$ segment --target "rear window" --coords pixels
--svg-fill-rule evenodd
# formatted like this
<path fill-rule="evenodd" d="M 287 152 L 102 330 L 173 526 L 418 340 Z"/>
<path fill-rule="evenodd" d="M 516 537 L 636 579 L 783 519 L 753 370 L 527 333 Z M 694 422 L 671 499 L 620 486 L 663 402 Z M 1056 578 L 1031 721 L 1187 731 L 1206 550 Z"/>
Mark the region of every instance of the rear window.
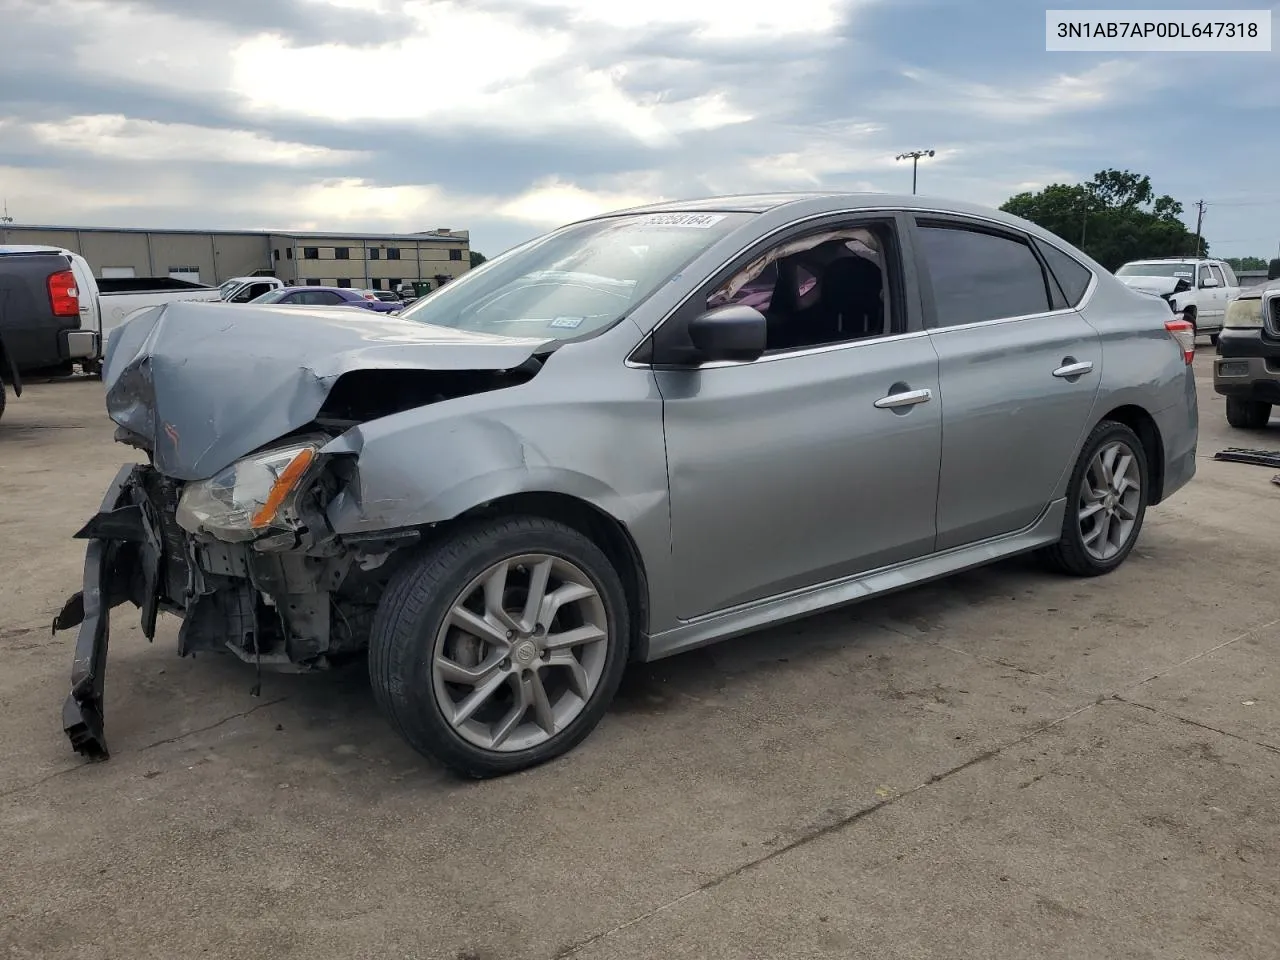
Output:
<path fill-rule="evenodd" d="M 1035 243 L 1065 298 L 1067 306 L 1073 307 L 1078 306 L 1089 286 L 1093 275 L 1090 270 L 1070 256 L 1052 245 L 1037 240 Z"/>

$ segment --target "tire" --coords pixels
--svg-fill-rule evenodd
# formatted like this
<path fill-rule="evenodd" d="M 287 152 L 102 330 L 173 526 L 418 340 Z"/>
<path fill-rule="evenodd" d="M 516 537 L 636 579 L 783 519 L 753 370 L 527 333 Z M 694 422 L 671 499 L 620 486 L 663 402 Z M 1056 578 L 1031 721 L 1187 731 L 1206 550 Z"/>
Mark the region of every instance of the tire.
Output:
<path fill-rule="evenodd" d="M 1226 397 L 1226 415 L 1228 423 L 1234 428 L 1249 429 L 1263 429 L 1269 424 L 1273 404 L 1267 402 L 1250 400 L 1233 397 Z"/>
<path fill-rule="evenodd" d="M 1197 313 L 1195 307 L 1187 307 L 1182 312 L 1182 319 L 1193 326 L 1193 339 L 1199 335 L 1197 320 Z"/>
<path fill-rule="evenodd" d="M 0 377 L 0 418 L 3 418 L 6 406 L 6 388 L 5 383 L 2 377 Z"/>
<path fill-rule="evenodd" d="M 575 529 L 541 517 L 513 516 L 480 520 L 427 547 L 393 575 L 375 614 L 370 636 L 369 667 L 374 696 L 383 714 L 411 746 L 460 774 L 479 779 L 516 772 L 549 761 L 578 745 L 599 723 L 618 689 L 628 658 L 630 623 L 626 594 L 619 575 L 601 549 Z M 527 589 L 542 569 L 547 598 L 562 597 L 549 623 L 534 628 L 524 606 Z M 553 650 L 542 645 L 559 637 L 566 644 L 570 630 L 583 636 L 605 635 Z M 500 592 L 506 625 L 519 630 L 495 629 L 494 599 Z M 461 708 L 481 694 L 481 705 L 468 715 Z M 470 631 L 455 626 L 460 618 L 479 626 Z M 514 561 L 499 581 L 494 570 L 509 561 Z"/>
<path fill-rule="evenodd" d="M 1217 347 L 1219 341 L 1220 335 L 1219 333 L 1214 333 L 1209 335 L 1209 339 L 1211 346 Z"/>
<path fill-rule="evenodd" d="M 1127 425 L 1114 421 L 1104 420 L 1097 425 L 1086 440 L 1072 473 L 1067 492 L 1067 509 L 1059 541 L 1041 552 L 1042 558 L 1054 569 L 1074 576 L 1089 577 L 1110 573 L 1122 564 L 1131 551 L 1141 530 L 1149 497 L 1149 469 L 1144 449 L 1138 437 Z M 1111 468 L 1121 465 L 1125 455 L 1133 457 L 1124 474 L 1129 483 L 1114 502 L 1107 498 L 1081 497 L 1087 490 L 1096 492 L 1103 477 L 1094 462 L 1097 456 L 1118 446 L 1121 452 L 1111 460 Z M 1104 522 L 1107 528 L 1100 535 L 1108 542 L 1105 549 L 1087 540 Z M 1121 531 L 1125 522 L 1132 523 L 1126 532 L 1112 533 L 1112 523 L 1119 524 Z M 1088 520 L 1081 517 L 1085 506 L 1096 508 Z M 1136 478 L 1138 485 L 1135 497 L 1132 484 Z M 1108 489 L 1106 493 L 1115 494 L 1115 489 Z"/>

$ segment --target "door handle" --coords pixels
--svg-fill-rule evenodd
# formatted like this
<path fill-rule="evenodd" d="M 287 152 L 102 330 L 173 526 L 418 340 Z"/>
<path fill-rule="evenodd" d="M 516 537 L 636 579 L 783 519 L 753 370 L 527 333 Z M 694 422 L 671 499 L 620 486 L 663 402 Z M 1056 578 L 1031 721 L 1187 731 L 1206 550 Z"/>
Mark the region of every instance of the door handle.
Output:
<path fill-rule="evenodd" d="M 890 394 L 874 402 L 874 406 L 878 409 L 892 409 L 910 406 L 930 401 L 933 396 L 931 389 L 920 389 Z"/>
<path fill-rule="evenodd" d="M 1082 362 L 1071 362 L 1067 363 L 1053 371 L 1053 376 L 1059 378 L 1068 379 L 1081 376 L 1092 371 L 1094 364 L 1090 361 L 1084 361 Z"/>

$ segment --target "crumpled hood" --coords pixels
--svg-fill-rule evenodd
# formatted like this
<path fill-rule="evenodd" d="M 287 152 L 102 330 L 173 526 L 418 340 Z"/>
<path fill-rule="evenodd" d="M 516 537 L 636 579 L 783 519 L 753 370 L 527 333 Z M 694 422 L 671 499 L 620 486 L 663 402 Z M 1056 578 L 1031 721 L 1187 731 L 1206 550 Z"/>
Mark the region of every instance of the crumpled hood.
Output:
<path fill-rule="evenodd" d="M 1180 283 L 1185 283 L 1189 286 L 1189 282 L 1186 278 L 1174 277 L 1146 276 L 1123 276 L 1118 278 L 1121 282 L 1134 289 L 1159 296 L 1163 296 L 1174 292 Z"/>
<path fill-rule="evenodd" d="M 335 381 L 345 373 L 360 370 L 498 371 L 517 368 L 551 340 L 510 338 L 444 328 L 347 308 L 288 309 L 245 305 L 232 310 L 215 303 L 177 302 L 142 310 L 113 332 L 106 348 L 103 373 L 109 417 L 143 441 L 161 473 L 182 480 L 206 479 L 247 454 L 315 419 Z"/>

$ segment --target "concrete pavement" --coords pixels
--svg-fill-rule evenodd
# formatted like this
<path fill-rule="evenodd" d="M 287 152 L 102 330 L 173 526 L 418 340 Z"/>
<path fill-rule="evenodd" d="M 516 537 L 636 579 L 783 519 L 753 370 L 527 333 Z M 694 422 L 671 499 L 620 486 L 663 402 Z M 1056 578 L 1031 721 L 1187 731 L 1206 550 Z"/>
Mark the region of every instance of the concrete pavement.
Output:
<path fill-rule="evenodd" d="M 1149 514 L 1138 552 L 1114 575 L 1089 582 L 1056 577 L 1021 559 L 630 671 L 615 708 L 588 741 L 561 761 L 504 780 L 462 784 L 408 750 L 378 717 L 361 669 L 310 677 L 264 677 L 261 697 L 252 697 L 253 670 L 224 657 L 176 658 L 171 618 L 149 646 L 125 611 L 118 614 L 106 689 L 110 762 L 85 766 L 71 752 L 58 723 L 70 665 L 70 637 L 48 635 L 51 616 L 78 583 L 82 552 L 71 538 L 130 449 L 113 444 L 96 382 L 33 384 L 0 421 L 0 783 L 0 956 L 19 958 L 281 957 L 536 960 L 565 957 L 1200 958 L 1275 960 L 1280 945 L 1280 614 L 1274 592 L 1280 497 L 1267 469 L 1208 460 L 1225 445 L 1280 447 L 1280 417 L 1263 436 L 1230 431 L 1208 379 L 1201 379 L 1201 462 L 1195 483 Z"/>

